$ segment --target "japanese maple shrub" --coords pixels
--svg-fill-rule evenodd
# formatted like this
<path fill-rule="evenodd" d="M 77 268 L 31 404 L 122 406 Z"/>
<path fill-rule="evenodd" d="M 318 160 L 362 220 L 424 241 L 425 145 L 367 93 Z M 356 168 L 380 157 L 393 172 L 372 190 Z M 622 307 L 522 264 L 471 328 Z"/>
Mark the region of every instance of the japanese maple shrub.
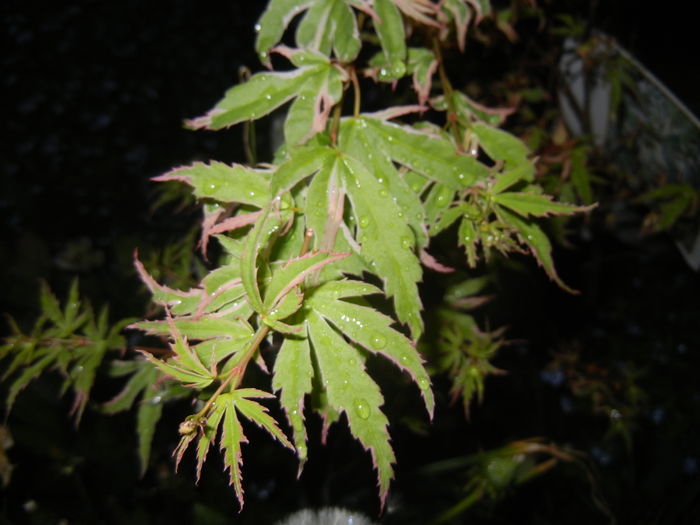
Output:
<path fill-rule="evenodd" d="M 170 351 L 162 355 L 149 352 L 112 365 L 113 374 L 130 376 L 122 394 L 106 407 L 112 412 L 127 409 L 140 397 L 138 420 L 141 460 L 145 468 L 154 427 L 166 398 L 188 395 L 197 400 L 196 409 L 180 423 L 176 462 L 194 444 L 198 477 L 212 443 L 219 443 L 239 502 L 243 506 L 242 444 L 247 442 L 240 420 L 252 420 L 297 455 L 301 467 L 307 458 L 307 397 L 314 396 L 313 410 L 322 417 L 325 429 L 344 417 L 353 436 L 369 451 L 377 471 L 380 501 L 385 502 L 395 464 L 380 388 L 364 367 L 369 353 L 383 356 L 408 375 L 416 385 L 430 418 L 435 407 L 430 378 L 415 345 L 424 330 L 419 286 L 424 267 L 440 272 L 451 271 L 427 251 L 432 237 L 449 229 L 464 249 L 469 267 L 494 251 L 532 253 L 550 277 L 563 286 L 553 267 L 550 242 L 535 219 L 552 214 L 573 214 L 582 208 L 551 201 L 534 179 L 535 165 L 522 141 L 498 128 L 509 111 L 480 106 L 450 84 L 440 50 L 451 40 L 464 52 L 468 28 L 490 14 L 489 0 L 271 0 L 257 25 L 256 50 L 267 69 L 230 89 L 208 114 L 187 122 L 190 128 L 216 130 L 259 119 L 285 106 L 284 143 L 270 164 L 252 166 L 212 162 L 179 167 L 155 179 L 190 184 L 203 209 L 200 245 L 205 256 L 213 238 L 224 254 L 198 286 L 183 291 L 159 284 L 137 259 L 137 271 L 164 312 L 162 319 L 137 322 L 131 326 L 170 339 Z M 72 352 L 69 344 L 27 349 L 11 337 L 5 353 L 20 348 L 11 370 L 27 367 L 11 388 L 12 398 L 33 377 L 51 365 L 58 365 L 75 391 L 78 410 L 82 410 L 105 350 L 123 345 L 117 334 L 87 314 L 78 318 L 73 305 L 67 326 L 56 300 L 44 290 L 50 328 L 65 337 L 84 326 L 99 345 Z M 415 103 L 364 114 L 359 75 L 394 88 L 407 77 L 415 91 Z M 252 362 L 267 370 L 260 348 L 276 348 L 269 391 L 246 387 L 246 374 Z M 464 373 L 468 363 L 453 360 L 455 388 L 469 405 L 476 375 Z M 278 398 L 292 432 L 288 436 L 259 400 Z M 386 296 L 393 306 L 393 317 L 374 307 L 371 295 Z M 280 43 L 292 26 L 294 47 Z M 286 67 L 273 69 L 272 56 Z"/>

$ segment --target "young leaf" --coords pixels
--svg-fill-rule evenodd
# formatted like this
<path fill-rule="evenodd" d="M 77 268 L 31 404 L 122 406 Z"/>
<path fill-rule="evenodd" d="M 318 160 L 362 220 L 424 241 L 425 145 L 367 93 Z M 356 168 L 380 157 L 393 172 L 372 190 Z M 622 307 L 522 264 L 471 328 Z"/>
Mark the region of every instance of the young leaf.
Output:
<path fill-rule="evenodd" d="M 267 414 L 267 409 L 258 403 L 250 400 L 249 398 L 274 397 L 270 394 L 258 390 L 246 388 L 219 395 L 215 411 L 224 410 L 220 447 L 224 452 L 224 459 L 225 467 L 230 471 L 230 484 L 234 485 L 237 498 L 242 509 L 244 503 L 243 499 L 242 474 L 240 469 L 242 462 L 241 445 L 248 442 L 245 436 L 236 412 L 240 411 L 243 415 L 265 430 L 287 447 L 294 450 L 294 448 L 279 428 L 273 418 Z M 209 444 L 205 442 L 200 447 L 201 453 L 200 457 L 203 462 Z"/>
<path fill-rule="evenodd" d="M 215 374 L 204 366 L 196 352 L 192 350 L 174 323 L 171 321 L 171 333 L 175 340 L 170 346 L 173 353 L 175 356 L 166 362 L 159 360 L 149 353 L 144 351 L 141 352 L 146 358 L 150 362 L 156 366 L 161 372 L 174 378 L 183 383 L 187 386 L 196 388 L 203 389 L 210 385 L 215 379 Z"/>

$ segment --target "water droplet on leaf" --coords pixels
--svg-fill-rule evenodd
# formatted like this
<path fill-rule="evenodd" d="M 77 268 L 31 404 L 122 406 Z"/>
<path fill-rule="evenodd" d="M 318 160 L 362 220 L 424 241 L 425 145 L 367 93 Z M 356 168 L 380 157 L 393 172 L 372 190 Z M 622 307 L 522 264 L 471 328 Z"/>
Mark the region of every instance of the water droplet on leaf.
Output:
<path fill-rule="evenodd" d="M 356 398 L 354 401 L 354 405 L 355 411 L 358 416 L 363 419 L 367 419 L 370 414 L 370 409 L 368 403 L 365 399 L 361 398 Z"/>
<path fill-rule="evenodd" d="M 421 390 L 426 390 L 429 388 L 430 384 L 429 380 L 425 377 L 420 377 L 418 380 L 418 385 Z"/>
<path fill-rule="evenodd" d="M 259 32 L 261 29 L 261 25 L 259 24 L 255 24 L 254 27 L 255 32 Z"/>
<path fill-rule="evenodd" d="M 375 349 L 381 349 L 385 347 L 387 342 L 385 337 L 383 335 L 379 334 L 374 334 L 371 339 L 370 342 L 370 346 Z"/>
<path fill-rule="evenodd" d="M 368 217 L 364 216 L 361 216 L 359 219 L 359 223 L 360 227 L 365 228 L 369 225 L 370 221 Z"/>
<path fill-rule="evenodd" d="M 401 244 L 404 249 L 408 249 L 412 248 L 412 241 L 409 237 L 405 236 L 401 238 Z"/>
<path fill-rule="evenodd" d="M 383 189 L 379 191 L 380 198 L 381 197 L 386 198 L 388 195 L 388 191 L 385 189 Z"/>

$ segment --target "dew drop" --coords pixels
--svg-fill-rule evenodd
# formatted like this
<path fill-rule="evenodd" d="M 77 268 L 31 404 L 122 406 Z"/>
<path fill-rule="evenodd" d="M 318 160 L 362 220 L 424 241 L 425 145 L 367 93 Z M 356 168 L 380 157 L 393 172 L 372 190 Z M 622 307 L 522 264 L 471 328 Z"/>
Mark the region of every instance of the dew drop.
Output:
<path fill-rule="evenodd" d="M 533 236 L 529 234 L 528 233 L 527 238 L 528 240 L 532 240 L 533 238 Z"/>
<path fill-rule="evenodd" d="M 265 51 L 261 51 L 259 55 L 261 59 L 266 59 L 268 57 L 268 53 Z"/>
<path fill-rule="evenodd" d="M 254 191 L 250 191 L 249 194 L 249 196 L 254 197 L 256 195 Z"/>
<path fill-rule="evenodd" d="M 380 198 L 381 197 L 386 198 L 388 195 L 388 191 L 385 189 L 383 189 L 379 191 Z"/>
<path fill-rule="evenodd" d="M 294 409 L 294 411 L 293 409 L 291 413 L 294 417 L 295 416 L 298 414 L 298 410 Z"/>
<path fill-rule="evenodd" d="M 370 413 L 370 409 L 368 403 L 365 399 L 361 398 L 356 398 L 354 401 L 354 408 L 356 413 L 360 418 L 365 419 L 369 418 Z"/>
<path fill-rule="evenodd" d="M 385 337 L 383 335 L 379 334 L 374 334 L 371 339 L 370 342 L 371 347 L 375 349 L 381 349 L 385 347 L 387 342 Z"/>
<path fill-rule="evenodd" d="M 412 241 L 409 237 L 405 236 L 401 238 L 401 245 L 404 249 L 408 249 L 412 248 Z"/>
<path fill-rule="evenodd" d="M 305 95 L 301 95 L 299 98 L 302 100 L 306 100 L 306 96 Z"/>
<path fill-rule="evenodd" d="M 210 184 L 209 187 L 209 189 L 213 191 L 214 190 L 216 190 L 216 185 L 214 184 Z"/>
<path fill-rule="evenodd" d="M 406 361 L 407 363 L 407 357 L 408 356 L 404 355 L 401 357 L 401 361 L 405 363 Z"/>
<path fill-rule="evenodd" d="M 368 217 L 364 216 L 361 216 L 359 219 L 359 223 L 360 227 L 365 228 L 369 225 L 370 221 Z"/>
<path fill-rule="evenodd" d="M 471 241 L 471 237 L 469 236 L 465 236 L 464 239 L 466 242 L 470 242 Z"/>
<path fill-rule="evenodd" d="M 402 211 L 399 211 L 397 215 L 399 218 L 403 218 L 404 215 Z"/>
<path fill-rule="evenodd" d="M 305 458 L 307 455 L 307 449 L 306 445 L 302 444 L 299 444 L 297 447 L 297 451 L 299 456 L 303 458 Z"/>
<path fill-rule="evenodd" d="M 394 139 L 393 136 L 388 136 L 387 138 L 388 142 L 393 142 Z"/>
<path fill-rule="evenodd" d="M 271 94 L 266 94 L 265 97 L 265 99 L 270 100 L 271 100 L 272 96 L 271 98 Z"/>
<path fill-rule="evenodd" d="M 422 213 L 418 212 L 420 213 L 416 213 L 416 219 L 418 220 L 422 220 L 423 218 L 423 217 Z"/>
<path fill-rule="evenodd" d="M 344 381 L 343 379 L 343 384 L 346 385 L 348 384 L 348 380 L 346 378 Z"/>
<path fill-rule="evenodd" d="M 385 68 L 381 68 L 379 73 L 381 77 L 386 77 L 388 73 L 386 69 Z"/>
<path fill-rule="evenodd" d="M 430 384 L 428 379 L 425 377 L 420 377 L 418 380 L 418 385 L 421 390 L 426 390 L 428 389 Z"/>
<path fill-rule="evenodd" d="M 261 29 L 261 25 L 259 24 L 255 24 L 254 27 L 255 32 L 259 32 Z"/>
<path fill-rule="evenodd" d="M 458 176 L 459 179 L 462 180 L 466 177 L 465 176 L 463 173 L 459 173 Z"/>
<path fill-rule="evenodd" d="M 411 185 L 411 189 L 415 192 L 417 193 L 420 191 L 421 187 L 422 186 L 418 183 L 414 183 Z"/>

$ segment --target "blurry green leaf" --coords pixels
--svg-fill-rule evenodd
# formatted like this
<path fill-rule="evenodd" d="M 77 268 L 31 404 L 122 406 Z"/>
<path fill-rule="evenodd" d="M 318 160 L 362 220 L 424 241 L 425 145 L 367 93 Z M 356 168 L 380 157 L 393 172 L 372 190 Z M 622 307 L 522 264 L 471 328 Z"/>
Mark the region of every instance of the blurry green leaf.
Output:
<path fill-rule="evenodd" d="M 402 17 L 398 9 L 391 0 L 374 0 L 374 8 L 378 17 L 374 24 L 388 68 L 384 75 L 380 74 L 380 79 L 387 76 L 393 79 L 400 78 L 405 74 L 406 66 L 407 50 L 405 40 L 405 34 Z"/>
<path fill-rule="evenodd" d="M 505 167 L 508 169 L 514 168 L 521 164 L 526 163 L 529 152 L 524 143 L 513 135 L 507 132 L 487 125 L 482 123 L 475 123 L 471 128 L 478 138 L 481 146 L 484 150 L 493 160 L 505 162 Z"/>

